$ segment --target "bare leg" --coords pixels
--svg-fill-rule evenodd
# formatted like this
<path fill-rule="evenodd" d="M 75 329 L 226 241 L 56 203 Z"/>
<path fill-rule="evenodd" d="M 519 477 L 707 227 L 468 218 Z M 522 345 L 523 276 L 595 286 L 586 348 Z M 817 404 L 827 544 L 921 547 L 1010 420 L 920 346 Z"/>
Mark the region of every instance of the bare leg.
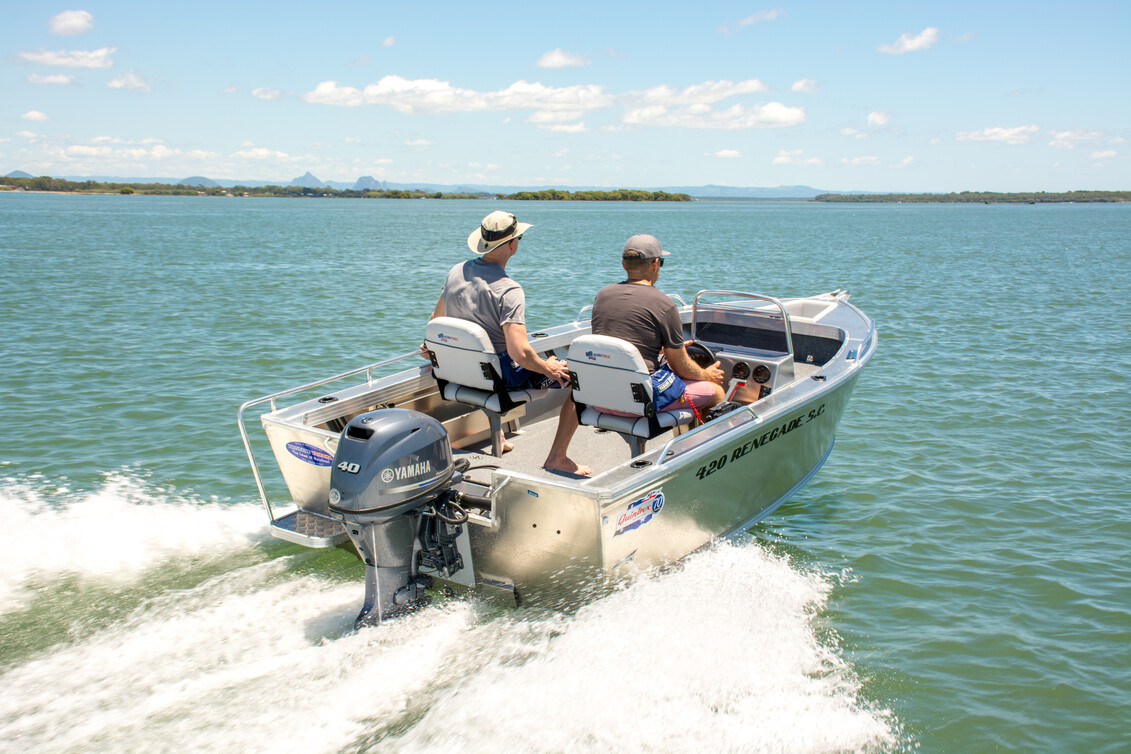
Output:
<path fill-rule="evenodd" d="M 569 444 L 579 424 L 572 398 L 567 397 L 560 412 L 558 424 L 553 442 L 543 467 L 548 470 L 562 471 L 586 477 L 592 473 L 590 468 L 586 466 L 581 466 L 568 457 L 567 452 Z"/>

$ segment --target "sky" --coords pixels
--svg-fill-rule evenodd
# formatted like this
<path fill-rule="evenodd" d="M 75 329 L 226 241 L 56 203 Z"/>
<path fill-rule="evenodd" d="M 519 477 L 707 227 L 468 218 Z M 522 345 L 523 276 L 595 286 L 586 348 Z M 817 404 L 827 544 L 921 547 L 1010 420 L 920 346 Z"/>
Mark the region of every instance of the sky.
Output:
<path fill-rule="evenodd" d="M 625 188 L 806 185 L 824 190 L 909 192 L 1131 190 L 1131 1 L 1115 2 L 779 2 L 562 2 L 558 3 L 366 2 L 39 2 L 0 0 L 0 176 L 16 170 L 51 176 L 188 177 L 287 183 L 308 171 L 324 181 L 352 182 L 362 175 L 396 183 Z"/>

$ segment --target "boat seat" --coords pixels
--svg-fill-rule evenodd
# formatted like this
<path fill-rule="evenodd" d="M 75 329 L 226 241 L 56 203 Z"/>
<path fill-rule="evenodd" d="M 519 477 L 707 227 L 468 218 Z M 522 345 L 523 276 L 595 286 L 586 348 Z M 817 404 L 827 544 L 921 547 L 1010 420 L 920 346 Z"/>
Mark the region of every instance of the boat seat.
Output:
<path fill-rule="evenodd" d="M 426 327 L 425 346 L 432 364 L 432 372 L 443 399 L 466 404 L 482 409 L 487 416 L 491 427 L 492 452 L 497 457 L 501 456 L 503 439 L 501 421 L 502 415 L 521 405 L 544 396 L 548 391 L 544 389 L 509 389 L 503 382 L 500 361 L 484 328 L 470 321 L 445 316 L 432 319 Z"/>
<path fill-rule="evenodd" d="M 570 369 L 572 396 L 576 406 L 580 423 L 617 432 L 629 442 L 634 458 L 644 451 L 644 441 L 655 437 L 670 429 L 690 425 L 695 417 L 690 407 L 668 411 L 657 411 L 653 402 L 651 375 L 637 348 L 625 340 L 602 335 L 585 335 L 572 340 L 567 358 Z M 609 410 L 630 414 L 625 416 L 606 412 Z"/>

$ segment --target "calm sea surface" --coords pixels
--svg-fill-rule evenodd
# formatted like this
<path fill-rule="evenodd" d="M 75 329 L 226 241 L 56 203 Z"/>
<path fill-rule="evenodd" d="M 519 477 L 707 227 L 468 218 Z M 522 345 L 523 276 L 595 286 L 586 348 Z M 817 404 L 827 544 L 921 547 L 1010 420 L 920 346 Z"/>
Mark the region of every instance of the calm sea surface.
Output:
<path fill-rule="evenodd" d="M 281 200 L 0 194 L 0 751 L 109 751 L 355 752 L 372 751 L 1126 751 L 1131 747 L 1131 399 L 1131 205 L 938 206 L 704 202 L 691 204 L 519 203 L 506 207 L 534 225 L 508 269 L 527 288 L 531 329 L 572 318 L 602 284 L 618 279 L 620 246 L 631 233 L 652 232 L 673 252 L 659 286 L 686 299 L 702 288 L 749 289 L 784 297 L 846 288 L 880 327 L 879 353 L 861 377 L 828 463 L 811 483 L 741 543 L 717 547 L 570 613 L 495 611 L 472 600 L 454 600 L 382 628 L 349 632 L 362 596 L 361 570 L 344 552 L 314 553 L 270 539 L 238 435 L 235 410 L 245 400 L 401 353 L 418 340 L 446 269 L 467 256 L 466 236 L 496 204 L 486 202 Z"/>

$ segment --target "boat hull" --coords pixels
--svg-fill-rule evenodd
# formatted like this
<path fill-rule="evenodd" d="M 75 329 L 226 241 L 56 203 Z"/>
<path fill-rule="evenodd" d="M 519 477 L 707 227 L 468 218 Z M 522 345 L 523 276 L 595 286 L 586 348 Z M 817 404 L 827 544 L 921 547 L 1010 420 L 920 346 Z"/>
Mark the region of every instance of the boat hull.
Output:
<path fill-rule="evenodd" d="M 536 479 L 512 480 L 497 493 L 496 527 L 470 529 L 471 550 L 478 583 L 486 586 L 489 593 L 515 590 L 519 600 L 542 603 L 570 603 L 588 590 L 598 590 L 630 574 L 671 563 L 713 541 L 741 533 L 772 512 L 813 478 L 832 450 L 837 428 L 855 384 L 856 374 L 839 384 L 781 411 L 762 415 L 744 412 L 742 422 L 669 461 L 645 467 L 636 482 L 625 485 L 611 494 L 593 494 L 581 487 L 569 490 Z"/>

